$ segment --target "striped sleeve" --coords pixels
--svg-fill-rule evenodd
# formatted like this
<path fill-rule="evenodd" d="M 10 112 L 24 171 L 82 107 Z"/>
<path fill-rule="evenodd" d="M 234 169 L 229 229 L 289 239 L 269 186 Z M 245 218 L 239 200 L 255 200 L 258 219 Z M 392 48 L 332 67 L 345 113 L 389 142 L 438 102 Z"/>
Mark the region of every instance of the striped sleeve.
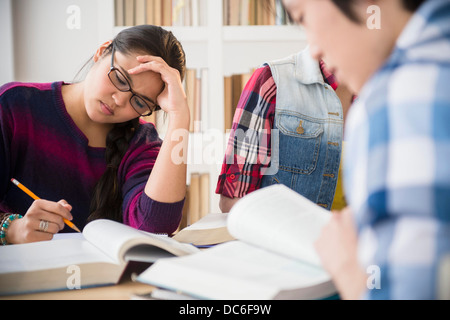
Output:
<path fill-rule="evenodd" d="M 184 200 L 176 203 L 161 203 L 150 198 L 146 195 L 144 190 L 159 153 L 162 141 L 159 138 L 153 124 L 141 124 L 140 128 L 133 139 L 119 169 L 119 178 L 121 182 L 123 197 L 123 217 L 124 223 L 140 230 L 156 233 L 164 233 L 171 234 L 178 228 L 181 218 Z"/>

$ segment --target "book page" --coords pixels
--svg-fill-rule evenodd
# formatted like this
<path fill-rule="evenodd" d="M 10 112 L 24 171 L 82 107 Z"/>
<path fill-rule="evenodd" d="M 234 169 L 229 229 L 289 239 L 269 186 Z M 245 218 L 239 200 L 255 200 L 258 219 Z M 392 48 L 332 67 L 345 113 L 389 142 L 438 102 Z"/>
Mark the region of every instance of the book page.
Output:
<path fill-rule="evenodd" d="M 237 240 L 228 233 L 227 223 L 228 213 L 210 213 L 195 223 L 185 228 L 176 234 L 173 238 L 174 239 L 180 242 L 186 243 L 190 243 L 196 246 L 209 246 L 230 241 Z"/>
<path fill-rule="evenodd" d="M 125 262 L 121 254 L 122 247 L 126 242 L 130 241 L 140 235 L 138 231 L 131 228 L 127 228 L 125 225 L 107 220 L 96 220 L 88 224 L 87 224 L 83 231 L 83 235 L 87 240 L 109 256 L 113 258 L 116 262 L 121 263 Z"/>
<path fill-rule="evenodd" d="M 292 291 L 292 299 L 313 299 L 328 296 L 335 292 L 329 276 L 326 272 L 311 265 L 284 257 L 253 246 L 241 241 L 235 241 L 220 245 L 197 254 L 174 259 L 163 259 L 158 261 L 138 277 L 138 281 L 178 292 L 186 293 L 200 299 L 218 299 L 223 300 L 232 299 L 259 300 L 275 299 L 282 291 Z"/>
<path fill-rule="evenodd" d="M 216 229 L 224 227 L 228 226 L 227 225 L 228 213 L 209 213 L 209 214 L 205 216 L 193 224 L 183 229 L 184 230 L 199 230 Z"/>
<path fill-rule="evenodd" d="M 7 246 L 0 248 L 0 274 L 16 272 L 22 272 L 51 269 L 66 267 L 70 265 L 79 265 L 87 263 L 117 263 L 113 259 L 109 257 L 87 241 L 78 239 L 66 239 L 62 240 L 58 240 L 19 245 Z"/>
<path fill-rule="evenodd" d="M 84 237 L 90 242 L 109 256 L 121 263 L 125 263 L 126 259 L 125 255 L 132 247 L 145 244 L 155 246 L 165 250 L 175 255 L 180 255 L 198 252 L 198 248 L 185 244 L 181 244 L 174 240 L 166 236 L 161 236 L 141 231 L 120 223 L 108 220 L 97 220 L 90 223 L 84 228 L 83 233 Z M 143 250 L 139 250 L 141 254 Z"/>
<path fill-rule="evenodd" d="M 70 239 L 81 240 L 85 240 L 85 239 L 82 233 L 59 233 L 54 235 L 52 241 L 65 240 Z"/>
<path fill-rule="evenodd" d="M 314 242 L 318 239 L 321 229 L 330 219 L 331 213 L 315 204 L 284 185 L 276 185 L 255 191 L 237 202 L 231 211 L 228 220 L 228 228 L 231 235 L 243 241 L 295 259 L 305 261 L 317 266 L 321 265 L 320 260 L 314 248 Z"/>

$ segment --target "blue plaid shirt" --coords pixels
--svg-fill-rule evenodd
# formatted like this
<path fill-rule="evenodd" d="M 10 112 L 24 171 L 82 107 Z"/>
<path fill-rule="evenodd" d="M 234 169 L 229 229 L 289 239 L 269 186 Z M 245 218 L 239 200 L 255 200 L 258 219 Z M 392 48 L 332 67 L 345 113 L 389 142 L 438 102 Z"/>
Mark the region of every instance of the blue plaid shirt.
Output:
<path fill-rule="evenodd" d="M 359 236 L 359 258 L 368 271 L 368 288 L 363 297 L 369 299 L 440 299 L 439 292 L 449 291 L 450 251 L 450 0 L 428 0 L 417 11 L 401 35 L 392 54 L 385 65 L 370 79 L 361 92 L 349 115 L 346 130 L 348 144 L 345 155 L 345 185 L 349 203 L 355 215 Z"/>

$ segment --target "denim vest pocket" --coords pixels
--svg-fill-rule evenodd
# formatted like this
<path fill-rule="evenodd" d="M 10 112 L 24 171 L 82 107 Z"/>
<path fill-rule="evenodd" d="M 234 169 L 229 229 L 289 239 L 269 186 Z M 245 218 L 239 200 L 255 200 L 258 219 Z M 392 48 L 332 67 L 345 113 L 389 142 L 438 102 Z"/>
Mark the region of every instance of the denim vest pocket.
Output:
<path fill-rule="evenodd" d="M 287 171 L 292 173 L 309 175 L 315 170 L 318 162 L 321 140 L 324 130 L 324 125 L 319 121 L 301 114 L 292 112 L 287 110 L 279 110 L 276 115 L 276 127 L 280 130 L 279 139 L 279 149 L 280 159 L 279 170 Z"/>

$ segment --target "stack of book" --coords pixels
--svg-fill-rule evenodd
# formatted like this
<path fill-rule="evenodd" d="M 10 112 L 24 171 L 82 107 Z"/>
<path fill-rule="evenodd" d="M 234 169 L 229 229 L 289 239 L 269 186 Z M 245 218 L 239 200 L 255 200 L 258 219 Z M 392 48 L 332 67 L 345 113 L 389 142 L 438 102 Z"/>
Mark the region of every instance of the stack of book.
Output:
<path fill-rule="evenodd" d="M 331 218 L 331 213 L 283 185 L 275 185 L 254 192 L 237 202 L 226 218 L 226 228 L 229 234 L 228 241 L 197 253 L 166 259 L 160 259 L 143 273 L 138 276 L 137 280 L 169 291 L 183 294 L 182 300 L 190 296 L 198 299 L 237 300 L 266 300 L 279 299 L 283 300 L 314 299 L 338 299 L 337 292 L 330 276 L 323 268 L 314 246 L 321 231 Z M 209 238 L 215 235 L 216 240 L 224 237 L 220 235 L 221 228 L 202 230 L 200 226 L 183 237 L 176 237 L 178 241 L 193 243 L 200 237 L 193 232 L 210 232 Z M 208 243 L 214 244 L 220 241 L 214 240 Z M 217 219 L 221 216 L 211 216 Z"/>
<path fill-rule="evenodd" d="M 165 26 L 201 26 L 206 25 L 207 13 L 207 0 L 115 0 L 115 10 L 116 26 L 132 26 L 146 24 Z"/>

